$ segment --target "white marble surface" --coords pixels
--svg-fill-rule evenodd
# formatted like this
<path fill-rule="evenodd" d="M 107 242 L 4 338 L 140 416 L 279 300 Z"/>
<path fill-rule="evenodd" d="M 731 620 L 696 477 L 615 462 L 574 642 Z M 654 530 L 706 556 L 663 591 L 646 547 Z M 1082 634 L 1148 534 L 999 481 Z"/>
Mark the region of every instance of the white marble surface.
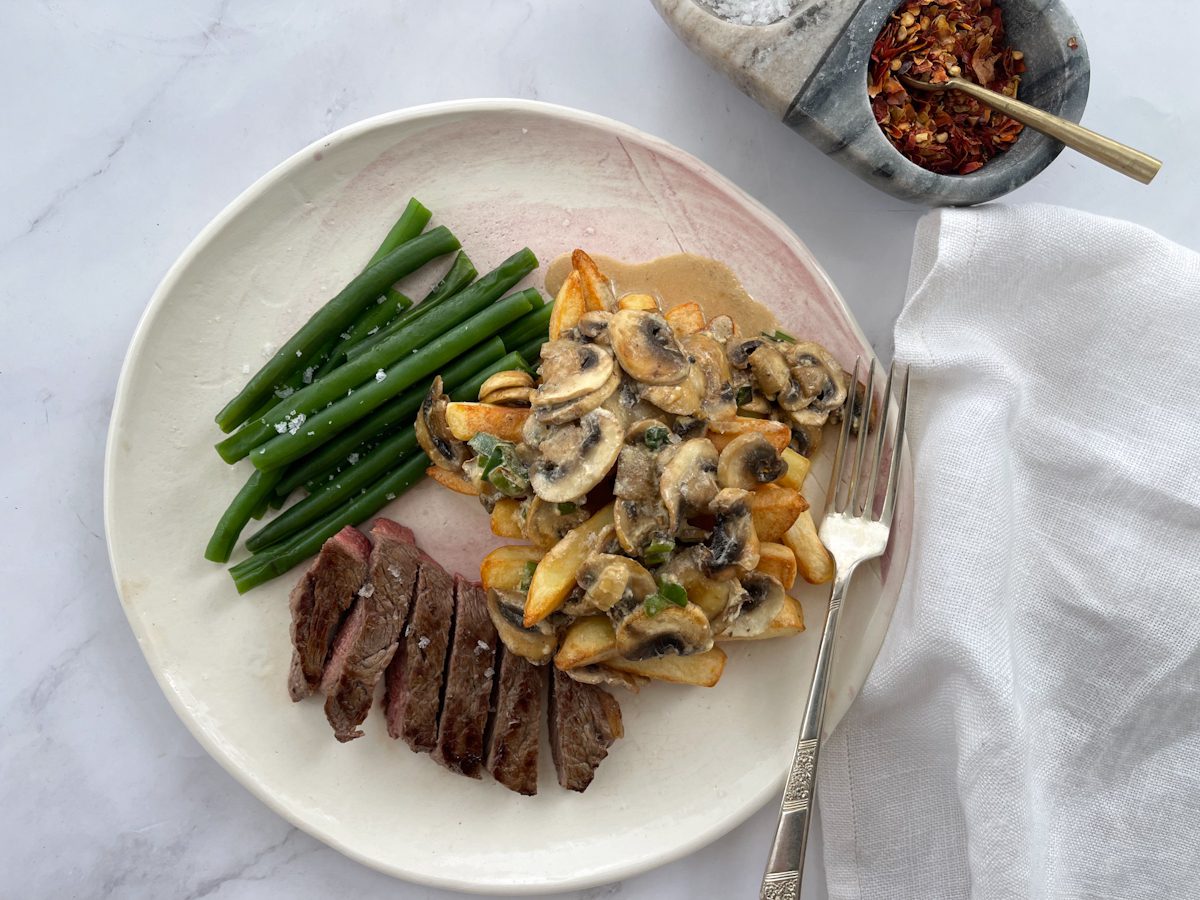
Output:
<path fill-rule="evenodd" d="M 235 195 L 274 163 L 332 129 L 379 112 L 436 99 L 515 95 L 573 105 L 626 120 L 696 153 L 783 215 L 822 260 L 882 354 L 890 353 L 890 327 L 902 300 L 913 226 L 920 212 L 860 183 L 775 122 L 678 44 L 645 0 L 590 4 L 561 0 L 451 4 L 428 0 L 362 0 L 341 4 L 223 0 L 179 2 L 43 0 L 5 3 L 0 14 L 0 78 L 6 86 L 5 141 L 0 152 L 0 336 L 0 386 L 13 405 L 0 436 L 0 580 L 6 589 L 0 651 L 10 671 L 0 691 L 0 895 L 23 897 L 319 897 L 338 891 L 361 897 L 435 898 L 451 895 L 399 883 L 357 865 L 293 829 L 253 799 L 205 755 L 169 710 L 131 637 L 109 578 L 100 511 L 103 445 L 117 371 L 136 320 L 160 276 L 193 235 Z M 1153 187 L 1141 188 L 1068 153 L 1013 198 L 1062 203 L 1138 221 L 1194 248 L 1200 244 L 1200 120 L 1187 27 L 1161 27 L 1189 21 L 1186 0 L 1157 0 L 1152 11 L 1111 0 L 1079 0 L 1075 10 L 1090 43 L 1095 73 L 1087 123 L 1163 155 L 1168 165 Z M 774 815 L 767 809 L 718 844 L 660 871 L 571 897 L 744 898 L 754 893 Z M 804 896 L 823 897 L 819 865 L 813 865 Z"/>

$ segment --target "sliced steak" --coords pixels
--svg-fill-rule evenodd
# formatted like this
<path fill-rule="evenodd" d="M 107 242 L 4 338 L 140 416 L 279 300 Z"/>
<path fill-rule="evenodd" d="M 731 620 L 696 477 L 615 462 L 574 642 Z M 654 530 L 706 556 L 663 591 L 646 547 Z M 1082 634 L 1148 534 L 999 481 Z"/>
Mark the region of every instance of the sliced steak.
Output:
<path fill-rule="evenodd" d="M 500 647 L 495 710 L 487 743 L 486 768 L 498 782 L 514 792 L 534 796 L 537 792 L 539 738 L 546 684 L 547 670 L 554 666 L 537 666 Z"/>
<path fill-rule="evenodd" d="M 350 607 L 367 577 L 370 543 L 357 529 L 347 526 L 325 542 L 317 558 L 301 578 L 291 593 L 290 604 L 292 618 L 291 630 L 294 652 L 289 678 L 289 694 L 295 702 L 310 695 L 319 687 L 334 637 L 345 613 Z"/>
<path fill-rule="evenodd" d="M 415 545 L 411 530 L 386 519 L 378 519 L 371 529 L 373 545 L 368 564 L 368 579 L 358 592 L 359 598 L 337 636 L 332 654 L 326 667 L 321 687 L 326 696 L 325 712 L 338 740 L 345 742 L 361 736 L 360 726 L 369 713 L 377 684 L 395 654 L 399 637 L 407 619 L 415 589 L 421 554 Z"/>
<path fill-rule="evenodd" d="M 484 756 L 484 743 L 499 639 L 487 610 L 485 593 L 480 586 L 457 576 L 455 580 L 455 623 L 440 721 L 435 759 L 454 772 L 480 779 Z"/>
<path fill-rule="evenodd" d="M 549 724 L 551 750 L 560 786 L 576 791 L 584 791 L 593 779 L 595 770 L 607 754 L 607 750 L 623 733 L 620 709 L 615 698 L 598 686 L 579 682 L 554 667 L 551 683 Z"/>
<path fill-rule="evenodd" d="M 386 713 L 389 734 L 394 738 L 402 737 L 415 752 L 432 752 L 436 746 L 446 658 L 453 628 L 454 598 L 452 577 L 433 560 L 422 554 L 412 612 L 386 675 Z"/>

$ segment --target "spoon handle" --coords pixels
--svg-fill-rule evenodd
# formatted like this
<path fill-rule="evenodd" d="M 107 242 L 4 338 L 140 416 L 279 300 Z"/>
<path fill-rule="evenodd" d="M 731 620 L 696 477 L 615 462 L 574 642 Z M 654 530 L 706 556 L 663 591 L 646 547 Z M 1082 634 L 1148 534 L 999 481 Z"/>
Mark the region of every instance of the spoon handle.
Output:
<path fill-rule="evenodd" d="M 1145 184 L 1149 184 L 1161 168 L 1161 161 L 1151 156 L 1077 124 L 1020 101 L 961 78 L 950 78 L 946 85 L 971 96 L 999 112 L 1059 141 L 1090 158 Z"/>

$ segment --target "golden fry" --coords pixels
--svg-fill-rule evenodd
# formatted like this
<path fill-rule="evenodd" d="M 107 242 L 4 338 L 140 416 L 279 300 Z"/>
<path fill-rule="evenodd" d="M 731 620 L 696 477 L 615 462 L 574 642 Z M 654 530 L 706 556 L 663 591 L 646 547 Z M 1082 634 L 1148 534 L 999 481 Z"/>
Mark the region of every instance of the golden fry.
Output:
<path fill-rule="evenodd" d="M 653 312 L 658 312 L 659 310 L 657 302 L 654 297 L 648 294 L 640 293 L 632 293 L 622 296 L 618 301 L 618 309 L 632 309 Z"/>
<path fill-rule="evenodd" d="M 519 590 L 528 573 L 527 564 L 539 562 L 543 555 L 543 550 L 526 545 L 507 545 L 495 549 L 483 559 L 480 570 L 481 582 L 485 589 L 508 590 Z"/>
<path fill-rule="evenodd" d="M 572 254 L 572 263 L 574 271 L 578 274 L 586 309 L 588 311 L 614 311 L 616 306 L 614 293 L 611 283 L 600 271 L 597 265 L 583 249 L 575 249 Z"/>
<path fill-rule="evenodd" d="M 527 628 L 537 624 L 560 607 L 576 584 L 576 573 L 592 549 L 592 538 L 604 528 L 613 523 L 613 507 L 610 503 L 585 522 L 569 532 L 542 559 L 533 576 L 526 601 L 524 623 Z"/>
<path fill-rule="evenodd" d="M 688 302 L 676 306 L 666 311 L 664 315 L 676 337 L 681 337 L 699 332 L 705 328 L 706 322 L 702 311 L 699 305 L 693 302 Z"/>
<path fill-rule="evenodd" d="M 530 409 L 492 405 L 484 403 L 452 402 L 448 404 L 446 413 L 447 423 L 454 437 L 459 440 L 467 441 L 481 433 L 489 434 L 501 440 L 516 443 L 521 441 L 525 422 L 530 414 Z"/>
<path fill-rule="evenodd" d="M 794 585 L 797 574 L 797 562 L 796 557 L 792 550 L 784 544 L 771 542 L 761 542 L 760 547 L 760 557 L 757 570 L 775 577 L 787 591 Z"/>
<path fill-rule="evenodd" d="M 460 471 L 453 471 L 437 466 L 430 466 L 426 471 L 427 476 L 442 486 L 460 494 L 479 496 L 479 489 Z"/>
<path fill-rule="evenodd" d="M 791 428 L 783 423 L 765 419 L 760 419 L 743 416 L 736 416 L 728 419 L 709 422 L 708 437 L 719 452 L 735 438 L 747 433 L 756 432 L 761 434 L 780 452 L 787 448 L 791 438 Z"/>
<path fill-rule="evenodd" d="M 500 537 L 521 539 L 524 537 L 522 527 L 519 501 L 509 498 L 503 498 L 497 502 L 491 514 L 491 529 L 494 534 Z"/>
<path fill-rule="evenodd" d="M 797 491 L 803 491 L 804 483 L 811 469 L 811 461 L 807 458 L 789 447 L 782 451 L 781 456 L 788 467 L 787 472 L 780 478 L 778 483 Z"/>
<path fill-rule="evenodd" d="M 593 615 L 578 618 L 566 629 L 554 660 L 556 666 L 563 671 L 600 662 L 616 654 L 615 636 L 613 626 L 606 615 Z"/>
<path fill-rule="evenodd" d="M 564 332 L 576 326 L 586 310 L 586 304 L 579 275 L 573 271 L 566 278 L 555 300 L 548 327 L 549 340 L 556 340 Z"/>
<path fill-rule="evenodd" d="M 736 637 L 722 636 L 717 639 L 722 642 L 731 641 L 764 640 L 792 636 L 802 632 L 805 628 L 803 613 L 800 603 L 794 598 L 787 595 L 783 606 L 764 631 L 751 637 Z"/>
<path fill-rule="evenodd" d="M 756 533 L 761 541 L 779 542 L 801 512 L 808 508 L 808 504 L 801 494 L 792 489 L 773 484 L 766 484 L 755 490 L 750 499 L 750 506 Z"/>
<path fill-rule="evenodd" d="M 835 574 L 834 560 L 820 540 L 810 512 L 806 510 L 799 515 L 793 525 L 783 537 L 783 543 L 791 549 L 795 555 L 799 574 L 810 584 L 821 584 L 832 580 Z"/>
<path fill-rule="evenodd" d="M 728 656 L 718 647 L 714 647 L 706 652 L 687 656 L 670 655 L 641 661 L 631 661 L 615 656 L 604 661 L 603 665 L 623 673 L 640 675 L 654 680 L 705 687 L 711 687 L 717 684 L 723 672 Z"/>

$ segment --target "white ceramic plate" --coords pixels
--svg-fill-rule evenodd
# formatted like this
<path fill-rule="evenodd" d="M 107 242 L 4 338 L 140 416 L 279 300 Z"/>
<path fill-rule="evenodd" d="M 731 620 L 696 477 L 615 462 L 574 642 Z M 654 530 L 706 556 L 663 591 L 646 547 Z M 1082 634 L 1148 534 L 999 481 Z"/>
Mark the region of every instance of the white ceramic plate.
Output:
<path fill-rule="evenodd" d="M 730 647 L 726 675 L 714 690 L 653 685 L 637 696 L 620 695 L 627 730 L 584 795 L 559 790 L 544 747 L 539 796 L 522 798 L 491 782 L 456 777 L 387 737 L 378 711 L 366 722 L 366 737 L 342 746 L 333 739 L 318 702 L 290 703 L 284 690 L 289 657 L 287 594 L 296 573 L 239 598 L 224 569 L 201 558 L 211 527 L 249 470 L 222 465 L 211 446 L 220 436 L 211 416 L 263 360 L 264 343 L 281 340 L 356 272 L 409 196 L 415 194 L 455 231 L 482 271 L 527 243 L 544 262 L 577 245 L 633 262 L 683 250 L 729 262 L 753 296 L 773 307 L 785 328 L 823 342 L 847 365 L 870 349 L 830 282 L 799 240 L 777 218 L 699 161 L 666 143 L 611 120 L 543 104 L 504 100 L 438 104 L 385 115 L 346 128 L 295 155 L 258 181 L 206 227 L 168 272 L 136 330 L 118 386 L 107 451 L 105 483 L 106 523 L 114 578 L 133 631 L 167 698 L 202 745 L 234 776 L 283 817 L 357 860 L 405 879 L 467 891 L 536 893 L 589 886 L 626 877 L 686 854 L 716 839 L 776 796 L 793 747 L 824 613 L 825 590 L 800 592 L 810 631 L 796 639 Z M 894 606 L 904 565 L 885 563 L 860 573 L 845 611 L 826 724 L 831 728 L 846 710 L 875 658 Z M 420 543 L 451 569 L 472 572 L 495 541 L 476 503 L 424 484 L 391 505 L 386 513 L 413 527 Z M 907 553 L 911 491 L 905 484 L 893 554 L 901 562 Z M 816 466 L 807 492 L 817 510 L 827 459 Z"/>

